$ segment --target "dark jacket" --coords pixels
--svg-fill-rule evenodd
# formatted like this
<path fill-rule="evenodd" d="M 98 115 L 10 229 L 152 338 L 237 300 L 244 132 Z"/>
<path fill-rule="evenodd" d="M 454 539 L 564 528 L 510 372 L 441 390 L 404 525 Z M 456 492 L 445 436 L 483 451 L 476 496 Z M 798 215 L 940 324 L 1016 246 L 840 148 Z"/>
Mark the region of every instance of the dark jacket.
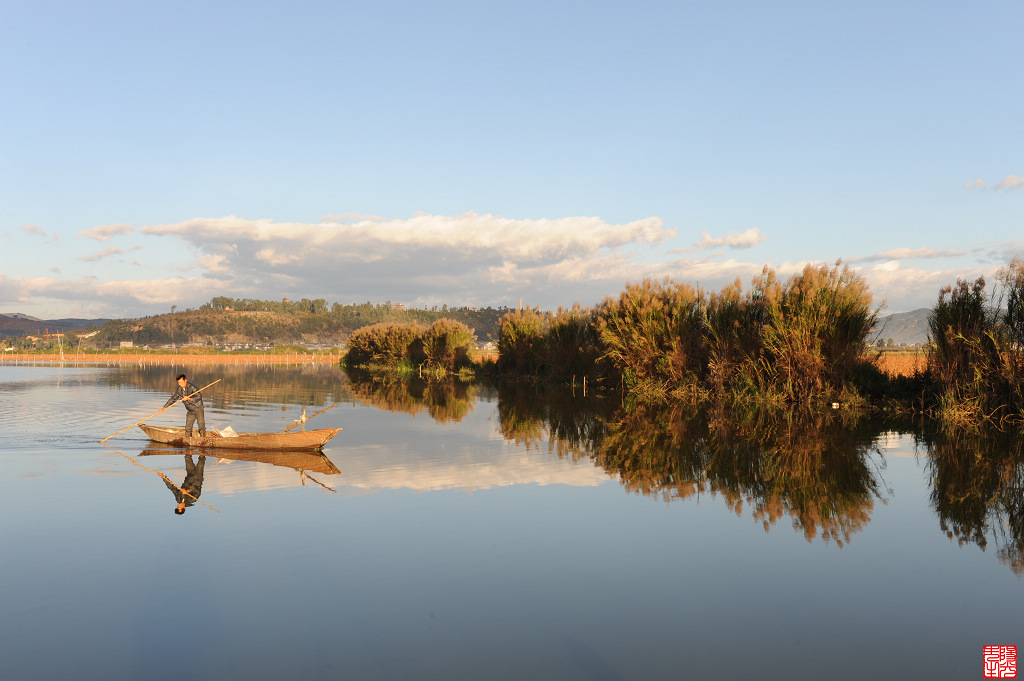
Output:
<path fill-rule="evenodd" d="M 184 501 L 186 507 L 192 506 L 201 494 L 204 474 L 205 456 L 200 456 L 197 465 L 193 460 L 191 455 L 186 455 L 185 459 L 186 469 L 186 476 L 180 488 L 174 485 L 168 479 L 164 478 L 165 485 L 172 491 L 178 504 Z M 182 493 L 182 489 L 188 490 L 190 496 Z"/>
<path fill-rule="evenodd" d="M 198 393 L 198 388 L 188 380 L 185 388 L 178 387 L 164 406 L 166 408 L 172 405 L 175 401 L 180 400 L 186 396 L 190 396 L 190 400 L 182 400 L 187 410 L 191 412 L 203 411 L 204 407 L 201 393 Z"/>

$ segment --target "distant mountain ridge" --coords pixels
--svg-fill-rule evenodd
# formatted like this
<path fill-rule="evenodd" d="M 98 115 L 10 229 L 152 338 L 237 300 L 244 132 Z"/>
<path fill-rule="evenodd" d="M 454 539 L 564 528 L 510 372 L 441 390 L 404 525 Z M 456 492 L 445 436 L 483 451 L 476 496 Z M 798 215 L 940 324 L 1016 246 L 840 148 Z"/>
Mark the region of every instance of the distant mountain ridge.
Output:
<path fill-rule="evenodd" d="M 873 344 L 880 339 L 885 341 L 891 338 L 895 345 L 905 344 L 910 345 L 926 343 L 928 338 L 928 317 L 931 311 L 928 307 L 907 312 L 896 313 L 880 317 L 868 341 Z M 97 329 L 112 320 L 108 319 L 91 319 L 69 318 L 44 320 L 20 313 L 0 313 L 0 337 L 12 337 L 45 333 L 47 330 L 51 333 L 74 331 L 85 329 L 92 325 Z M 466 319 L 469 324 L 477 328 L 478 336 L 484 339 L 495 330 L 491 328 L 494 322 L 487 324 L 481 319 L 472 320 Z M 175 317 L 164 315 L 154 319 L 166 319 Z M 138 325 L 138 321 L 128 320 Z M 144 323 L 153 321 L 147 318 Z"/>
<path fill-rule="evenodd" d="M 910 312 L 896 313 L 880 317 L 873 330 L 869 340 L 873 343 L 879 340 L 885 341 L 891 338 L 895 345 L 905 344 L 911 345 L 928 343 L 928 319 L 931 309 L 927 308 L 921 308 Z"/>
<path fill-rule="evenodd" d="M 88 328 L 90 324 L 98 328 L 110 320 L 108 319 L 88 319 L 70 318 L 46 320 L 40 319 L 21 313 L 0 313 L 0 337 L 13 337 L 25 335 L 33 335 L 45 333 L 60 333 Z"/>

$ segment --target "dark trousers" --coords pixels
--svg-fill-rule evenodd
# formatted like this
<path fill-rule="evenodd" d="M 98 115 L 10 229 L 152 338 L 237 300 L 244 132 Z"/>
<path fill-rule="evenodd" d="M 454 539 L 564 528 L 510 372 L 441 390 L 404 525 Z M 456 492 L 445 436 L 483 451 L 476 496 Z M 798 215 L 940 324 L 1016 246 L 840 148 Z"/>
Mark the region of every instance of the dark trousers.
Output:
<path fill-rule="evenodd" d="M 200 437 L 206 437 L 206 430 L 204 410 L 201 408 L 195 411 L 188 410 L 187 415 L 185 428 L 187 436 L 191 437 L 192 435 L 193 424 L 198 421 L 198 427 Z"/>

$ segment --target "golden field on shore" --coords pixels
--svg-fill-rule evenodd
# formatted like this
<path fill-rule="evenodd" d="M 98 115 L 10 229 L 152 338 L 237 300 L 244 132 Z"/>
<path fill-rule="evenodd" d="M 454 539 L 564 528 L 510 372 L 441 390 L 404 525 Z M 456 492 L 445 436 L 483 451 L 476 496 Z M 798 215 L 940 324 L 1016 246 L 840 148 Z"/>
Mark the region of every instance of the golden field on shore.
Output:
<path fill-rule="evenodd" d="M 3 353 L 0 364 L 30 363 L 109 364 L 176 365 L 180 364 L 237 365 L 295 364 L 338 364 L 344 353 L 290 354 L 156 354 L 142 352 L 98 353 L 13 353 Z M 911 375 L 916 371 L 926 369 L 927 359 L 925 353 L 881 353 L 874 361 L 883 372 L 891 376 Z M 497 360 L 497 352 L 476 352 L 474 359 L 480 362 Z"/>
<path fill-rule="evenodd" d="M 156 354 L 139 352 L 131 353 L 84 353 L 66 352 L 64 353 L 4 353 L 0 360 L 0 364 L 31 363 L 100 364 L 180 365 L 186 363 L 192 365 L 256 365 L 279 364 L 337 364 L 342 357 L 341 353 L 304 354 L 300 353 L 283 354 Z"/>
<path fill-rule="evenodd" d="M 923 352 L 900 353 L 896 352 L 884 352 L 875 360 L 875 364 L 885 373 L 890 376 L 911 376 L 917 371 L 924 371 L 927 366 L 927 355 Z"/>

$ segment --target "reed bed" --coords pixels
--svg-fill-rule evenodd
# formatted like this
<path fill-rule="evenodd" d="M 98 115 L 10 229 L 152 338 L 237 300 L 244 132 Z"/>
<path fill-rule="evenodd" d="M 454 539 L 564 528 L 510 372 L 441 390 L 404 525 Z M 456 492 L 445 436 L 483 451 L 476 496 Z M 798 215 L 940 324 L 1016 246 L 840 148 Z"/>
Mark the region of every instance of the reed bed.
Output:
<path fill-rule="evenodd" d="M 997 273 L 995 287 L 988 292 L 983 277 L 971 283 L 962 279 L 940 291 L 938 301 L 929 318 L 929 326 L 933 347 L 928 366 L 936 380 L 938 410 L 946 421 L 964 424 L 976 423 L 982 420 L 1019 421 L 1024 417 L 1024 314 L 1021 309 L 1024 298 L 1024 261 L 1016 257 Z"/>
<path fill-rule="evenodd" d="M 668 279 L 631 284 L 616 298 L 608 298 L 596 308 L 561 310 L 555 315 L 528 309 L 509 313 L 499 321 L 499 371 L 507 375 L 571 382 L 590 377 L 591 384 L 620 389 L 640 402 L 705 401 L 818 408 L 836 401 L 849 402 L 860 399 L 853 380 L 863 363 L 868 335 L 877 317 L 866 281 L 838 261 L 834 267 L 808 267 L 782 283 L 768 267 L 745 293 L 738 281 L 715 293 Z"/>
<path fill-rule="evenodd" d="M 976 424 L 986 420 L 1024 422 L 1024 261 L 1017 258 L 997 273 L 997 287 L 989 294 L 982 279 L 943 288 L 929 318 L 930 344 L 927 352 L 873 354 L 867 344 L 879 314 L 865 279 L 838 260 L 834 267 L 809 265 L 784 282 L 767 266 L 745 291 L 739 281 L 712 292 L 668 279 L 628 284 L 623 292 L 592 308 L 575 307 L 554 314 L 532 309 L 509 312 L 499 321 L 498 360 L 493 371 L 501 376 L 577 384 L 583 378 L 596 388 L 621 390 L 628 399 L 643 403 L 704 403 L 787 410 L 798 408 L 827 411 L 835 406 L 863 407 L 870 404 L 896 411 L 910 410 L 932 414 L 949 423 Z"/>
<path fill-rule="evenodd" d="M 386 322 L 362 327 L 351 334 L 348 341 L 348 350 L 342 360 L 347 369 L 385 375 L 395 374 L 406 375 L 416 372 L 421 376 L 425 373 L 435 378 L 472 373 L 473 362 L 470 357 L 470 350 L 475 339 L 474 331 L 461 322 L 443 318 L 426 327 L 416 324 Z"/>

